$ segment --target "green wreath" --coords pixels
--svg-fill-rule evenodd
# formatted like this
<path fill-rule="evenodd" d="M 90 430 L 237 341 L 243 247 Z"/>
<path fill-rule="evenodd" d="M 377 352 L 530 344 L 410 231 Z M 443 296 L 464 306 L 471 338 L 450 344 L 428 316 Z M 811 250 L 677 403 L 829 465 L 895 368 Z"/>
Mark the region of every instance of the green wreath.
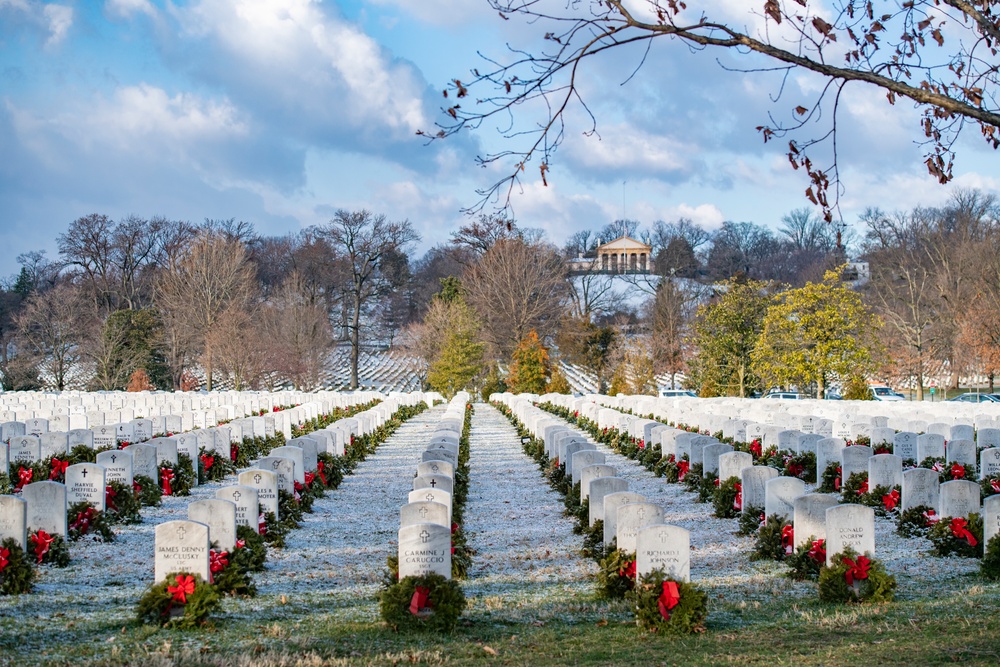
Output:
<path fill-rule="evenodd" d="M 823 565 L 819 574 L 819 596 L 822 601 L 835 603 L 856 602 L 892 602 L 897 584 L 895 577 L 887 573 L 880 561 L 857 555 L 854 550 L 847 548 L 844 552 L 838 553 L 831 559 L 834 565 L 829 567 Z"/>
<path fill-rule="evenodd" d="M 1000 533 L 992 537 L 985 547 L 984 554 L 980 567 L 981 575 L 988 579 L 995 581 L 1000 579 Z"/>
<path fill-rule="evenodd" d="M 793 525 L 784 517 L 774 514 L 767 518 L 766 522 L 760 526 L 755 544 L 750 556 L 750 560 L 783 560 L 788 554 L 786 547 L 786 539 L 784 538 L 785 528 Z"/>
<path fill-rule="evenodd" d="M 81 501 L 70 506 L 67 511 L 67 532 L 70 540 L 77 541 L 86 536 L 91 537 L 96 541 L 105 542 L 114 542 L 115 535 L 111 528 L 110 522 L 104 512 L 99 511 L 89 503 Z"/>
<path fill-rule="evenodd" d="M 322 464 L 322 478 L 317 475 L 321 482 L 325 479 L 326 488 L 331 489 L 337 489 L 343 480 L 344 474 L 343 467 L 338 457 L 326 452 L 318 453 L 317 462 Z"/>
<path fill-rule="evenodd" d="M 162 491 L 156 481 L 145 475 L 138 475 L 133 477 L 133 486 L 138 489 L 139 500 L 141 506 L 155 507 L 161 505 Z"/>
<path fill-rule="evenodd" d="M 289 526 L 282 521 L 278 520 L 274 512 L 266 512 L 264 516 L 264 531 L 261 535 L 266 543 L 276 548 L 282 548 L 286 545 L 285 538 L 290 530 Z"/>
<path fill-rule="evenodd" d="M 61 535 L 49 535 L 40 530 L 29 533 L 28 542 L 29 550 L 34 555 L 36 565 L 51 565 L 61 568 L 67 567 L 71 561 L 68 543 Z"/>
<path fill-rule="evenodd" d="M 826 554 L 825 549 L 825 540 L 818 540 L 811 534 L 808 539 L 796 549 L 794 553 L 785 557 L 785 563 L 791 568 L 787 576 L 798 581 L 809 580 L 816 581 L 822 567 L 825 563 Z"/>
<path fill-rule="evenodd" d="M 243 542 L 243 547 L 239 549 L 240 558 L 248 571 L 255 572 L 263 571 L 267 558 L 267 552 L 265 539 L 258 531 L 249 526 L 241 525 L 237 527 L 237 540 Z"/>
<path fill-rule="evenodd" d="M 0 594 L 7 595 L 17 595 L 31 591 L 36 574 L 30 558 L 21 547 L 14 538 L 6 538 L 0 545 Z"/>
<path fill-rule="evenodd" d="M 199 576 L 184 572 L 170 574 L 162 581 L 149 587 L 137 604 L 137 618 L 140 623 L 182 629 L 191 629 L 207 625 L 207 619 L 220 602 L 220 595 L 214 586 L 206 582 Z"/>
<path fill-rule="evenodd" d="M 641 628 L 650 632 L 669 634 L 688 634 L 704 632 L 707 613 L 707 594 L 695 585 L 668 577 L 661 568 L 641 577 L 634 589 L 627 597 L 634 603 L 637 625 Z"/>
<path fill-rule="evenodd" d="M 714 509 L 714 516 L 724 519 L 735 518 L 742 513 L 742 509 L 735 508 L 735 502 L 738 492 L 737 485 L 741 485 L 739 478 L 733 476 L 719 484 L 714 490 L 712 501 Z"/>
<path fill-rule="evenodd" d="M 808 483 L 813 483 L 817 482 L 816 473 L 817 462 L 815 453 L 810 451 L 791 455 L 784 463 L 782 475 L 799 478 Z"/>
<path fill-rule="evenodd" d="M 907 537 L 926 537 L 934 523 L 928 519 L 929 515 L 934 513 L 934 509 L 926 505 L 920 505 L 907 509 L 901 513 L 897 525 L 897 533 L 902 536 Z"/>
<path fill-rule="evenodd" d="M 604 521 L 600 519 L 584 531 L 584 540 L 582 552 L 583 555 L 599 562 L 608 554 L 603 541 L 604 535 Z"/>
<path fill-rule="evenodd" d="M 978 558 L 983 556 L 983 545 L 982 541 L 984 530 L 983 520 L 980 514 L 974 513 L 966 520 L 943 517 L 930 527 L 927 536 L 934 546 L 934 555 L 943 556 L 956 555 L 962 557 Z"/>
<path fill-rule="evenodd" d="M 754 506 L 744 507 L 744 508 L 738 519 L 738 527 L 737 534 L 744 536 L 748 536 L 757 534 L 761 527 L 764 520 L 764 508 Z"/>
<path fill-rule="evenodd" d="M 835 493 L 840 491 L 841 477 L 842 473 L 840 463 L 836 461 L 832 461 L 828 463 L 821 476 L 820 483 L 817 489 L 817 493 Z"/>
<path fill-rule="evenodd" d="M 223 456 L 214 451 L 208 451 L 202 448 L 199 451 L 198 471 L 199 483 L 204 483 L 208 481 L 222 481 L 226 476 L 236 473 L 236 468 L 228 456 Z"/>
<path fill-rule="evenodd" d="M 616 548 L 600 560 L 596 583 L 599 597 L 610 599 L 617 599 L 624 598 L 635 586 L 635 562 L 636 556 L 634 552 L 626 552 Z"/>
<path fill-rule="evenodd" d="M 698 492 L 701 486 L 702 480 L 702 474 L 703 468 L 702 464 L 690 464 L 688 470 L 681 483 L 685 486 L 686 490 L 693 492 Z"/>
<path fill-rule="evenodd" d="M 252 557 L 244 547 L 237 546 L 231 552 L 221 552 L 214 545 L 210 554 L 212 584 L 220 594 L 236 597 L 255 597 L 257 589 L 250 577 L 250 569 Z"/>
<path fill-rule="evenodd" d="M 123 483 L 118 481 L 112 481 L 107 484 L 106 501 L 106 507 L 105 514 L 109 522 L 116 524 L 137 524 L 142 522 L 140 511 L 141 507 L 140 500 L 133 487 L 127 486 Z"/>
<path fill-rule="evenodd" d="M 868 480 L 868 476 L 867 472 L 855 472 L 850 475 L 848 479 L 844 481 L 841 490 L 842 500 L 846 503 L 859 503 L 867 492 Z"/>
<path fill-rule="evenodd" d="M 459 584 L 438 574 L 428 574 L 421 576 L 408 576 L 382 590 L 379 595 L 381 617 L 394 631 L 407 630 L 427 630 L 437 632 L 450 632 L 455 626 L 466 605 L 466 599 Z"/>
<path fill-rule="evenodd" d="M 716 473 L 708 473 L 696 478 L 698 482 L 696 490 L 699 495 L 695 502 L 703 503 L 707 503 L 713 500 L 717 487 L 718 477 Z M 697 466 L 700 470 L 702 466 Z"/>

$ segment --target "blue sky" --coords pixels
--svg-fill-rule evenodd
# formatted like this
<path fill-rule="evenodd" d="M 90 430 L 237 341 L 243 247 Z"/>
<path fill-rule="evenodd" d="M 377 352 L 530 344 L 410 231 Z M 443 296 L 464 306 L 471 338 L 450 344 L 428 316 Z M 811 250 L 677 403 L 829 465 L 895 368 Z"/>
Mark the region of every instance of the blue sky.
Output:
<path fill-rule="evenodd" d="M 547 27 L 503 20 L 481 0 L 269 1 L 205 0 L 166 2 L 144 0 L 70 1 L 0 0 L 0 256 L 0 276 L 16 272 L 16 254 L 40 248 L 56 259 L 56 239 L 75 218 L 92 213 L 185 219 L 234 218 L 250 221 L 264 234 L 284 234 L 327 221 L 336 208 L 368 208 L 396 219 L 408 218 L 422 237 L 420 251 L 442 241 L 465 219 L 459 210 L 478 201 L 474 189 L 489 186 L 500 172 L 476 166 L 476 154 L 506 147 L 491 127 L 427 146 L 415 133 L 441 119 L 441 91 L 449 81 L 483 65 L 476 51 L 503 59 L 507 44 L 536 49 Z M 578 229 L 596 229 L 624 214 L 645 224 L 686 216 L 712 229 L 726 219 L 776 225 L 783 214 L 804 205 L 805 176 L 790 169 L 780 144 L 763 144 L 755 131 L 771 111 L 781 114 L 816 92 L 816 80 L 793 75 L 780 102 L 770 102 L 780 83 L 774 75 L 728 71 L 722 66 L 740 65 L 726 53 L 695 53 L 666 41 L 655 46 L 639 75 L 624 83 L 641 54 L 623 51 L 587 65 L 582 90 L 597 117 L 600 138 L 583 136 L 587 126 L 577 109 L 544 188 L 532 169 L 512 202 L 519 223 L 544 230 L 557 245 Z M 877 90 L 852 86 L 841 108 L 841 164 L 847 190 L 841 210 L 850 224 L 867 205 L 893 209 L 944 203 L 954 187 L 977 187 L 997 192 L 996 156 L 970 133 L 962 141 L 954 185 L 941 187 L 926 174 L 915 139 L 919 114 L 900 103 L 891 108 Z M 740 22 L 743 3 L 713 2 Z M 526 113 L 517 120 L 528 124 L 539 119 Z"/>

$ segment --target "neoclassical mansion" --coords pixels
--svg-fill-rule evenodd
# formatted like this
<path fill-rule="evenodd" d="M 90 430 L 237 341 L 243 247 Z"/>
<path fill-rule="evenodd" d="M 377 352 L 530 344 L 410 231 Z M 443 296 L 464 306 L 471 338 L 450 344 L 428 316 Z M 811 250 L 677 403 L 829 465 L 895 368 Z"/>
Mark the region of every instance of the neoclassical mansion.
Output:
<path fill-rule="evenodd" d="M 590 258 L 578 257 L 568 261 L 570 272 L 577 273 L 596 272 L 612 274 L 648 274 L 652 272 L 651 246 L 626 236 L 624 236 L 599 246 L 596 250 L 596 257 Z"/>

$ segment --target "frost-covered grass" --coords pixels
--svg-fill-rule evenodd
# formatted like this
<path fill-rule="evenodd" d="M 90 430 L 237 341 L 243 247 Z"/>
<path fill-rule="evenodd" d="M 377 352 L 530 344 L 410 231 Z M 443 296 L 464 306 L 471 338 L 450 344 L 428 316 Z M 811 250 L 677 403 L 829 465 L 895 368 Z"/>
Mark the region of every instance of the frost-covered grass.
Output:
<path fill-rule="evenodd" d="M 478 405 L 471 434 L 470 485 L 464 528 L 476 553 L 465 590 L 470 605 L 458 629 L 450 636 L 393 634 L 379 622 L 376 598 L 387 557 L 395 548 L 399 507 L 404 501 L 418 457 L 443 408 L 428 411 L 407 422 L 334 491 L 318 501 L 299 529 L 289 533 L 287 549 L 270 551 L 267 571 L 254 576 L 261 594 L 250 600 L 225 600 L 212 628 L 194 632 L 168 631 L 132 623 L 134 604 L 152 578 L 153 525 L 160 521 L 185 517 L 188 501 L 213 495 L 217 484 L 197 488 L 191 498 L 165 498 L 162 508 L 145 509 L 143 525 L 119 528 L 118 542 L 72 544 L 74 563 L 65 570 L 44 569 L 34 594 L 0 599 L 0 665 L 66 664 L 147 665 L 493 664 L 531 665 L 610 664 L 773 665 L 1000 664 L 1000 586 L 977 579 L 974 560 L 930 558 L 925 540 L 898 538 L 889 520 L 877 519 L 878 555 L 900 580 L 898 602 L 883 606 L 839 607 L 819 603 L 814 584 L 790 582 L 781 563 L 749 561 L 752 539 L 735 537 L 736 521 L 711 518 L 711 506 L 698 504 L 678 485 L 665 484 L 631 460 L 607 451 L 609 461 L 636 491 L 665 506 L 668 521 L 692 530 L 692 577 L 711 595 L 707 633 L 696 637 L 673 638 L 644 635 L 636 629 L 627 603 L 598 600 L 592 580 L 596 565 L 578 556 L 583 537 L 574 535 L 560 496 L 547 485 L 536 465 L 522 453 L 514 429 L 492 408 Z"/>

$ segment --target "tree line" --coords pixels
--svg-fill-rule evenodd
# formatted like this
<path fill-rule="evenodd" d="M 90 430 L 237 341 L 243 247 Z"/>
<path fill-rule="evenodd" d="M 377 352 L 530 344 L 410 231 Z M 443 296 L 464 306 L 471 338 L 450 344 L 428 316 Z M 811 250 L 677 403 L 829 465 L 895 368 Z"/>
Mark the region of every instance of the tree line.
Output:
<path fill-rule="evenodd" d="M 337 211 L 330 221 L 286 236 L 260 236 L 248 222 L 209 219 L 200 224 L 131 215 L 116 221 L 97 213 L 76 219 L 58 239 L 58 259 L 33 251 L 17 258 L 23 268 L 0 288 L 0 370 L 5 388 L 172 389 L 213 388 L 221 381 L 234 388 L 318 387 L 334 345 L 350 349 L 350 388 L 358 387 L 358 366 L 366 350 L 395 350 L 425 360 L 427 386 L 448 394 L 469 387 L 569 390 L 554 361 L 563 360 L 589 372 L 603 392 L 655 393 L 657 376 L 687 377 L 687 385 L 705 395 L 747 394 L 774 386 L 798 386 L 822 394 L 831 382 L 860 384 L 871 375 L 913 378 L 919 392 L 927 373 L 945 364 L 954 376 L 975 370 L 993 376 L 1000 360 L 1000 229 L 995 198 L 978 191 L 960 191 L 944 207 L 890 213 L 871 208 L 860 217 L 861 231 L 829 224 L 805 208 L 788 213 L 774 229 L 748 222 L 726 222 L 713 232 L 684 219 L 643 226 L 636 220 L 617 220 L 598 230 L 576 232 L 560 249 L 539 232 L 500 215 L 479 215 L 418 258 L 414 226 L 368 211 Z M 623 236 L 634 237 L 652 246 L 652 271 L 613 276 L 578 259 L 596 257 L 597 246 Z M 817 324 L 814 338 L 782 325 L 805 320 Z M 851 254 L 867 263 L 871 277 L 854 275 L 860 265 L 845 264 Z M 807 352 L 826 349 L 826 363 Z M 834 342 L 853 340 L 853 351 Z M 833 354 L 849 365 L 830 364 Z"/>

